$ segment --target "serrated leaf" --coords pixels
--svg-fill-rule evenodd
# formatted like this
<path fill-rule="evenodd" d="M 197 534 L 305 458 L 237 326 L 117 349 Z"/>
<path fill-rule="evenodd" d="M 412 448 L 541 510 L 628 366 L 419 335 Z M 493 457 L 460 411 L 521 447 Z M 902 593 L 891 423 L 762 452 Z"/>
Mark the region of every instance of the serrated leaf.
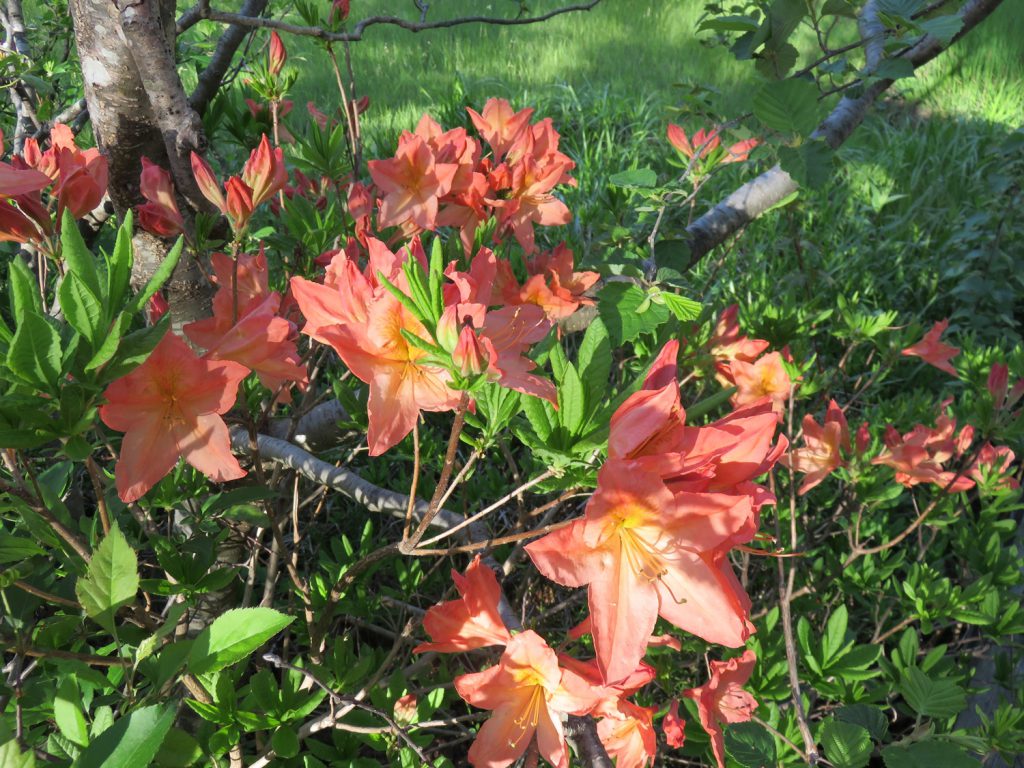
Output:
<path fill-rule="evenodd" d="M 873 744 L 868 730 L 856 724 L 830 719 L 823 725 L 820 738 L 826 756 L 835 768 L 864 768 L 869 762 L 873 749 Z"/>
<path fill-rule="evenodd" d="M 879 742 L 883 741 L 888 731 L 888 722 L 884 713 L 876 707 L 864 704 L 855 704 L 842 707 L 836 711 L 835 715 L 838 720 L 860 726 L 866 730 L 874 740 Z"/>
<path fill-rule="evenodd" d="M 558 417 L 560 423 L 570 435 L 577 435 L 583 423 L 586 407 L 586 399 L 584 387 L 579 375 L 572 364 L 567 364 L 557 393 L 559 406 Z"/>
<path fill-rule="evenodd" d="M 64 208 L 61 229 L 61 256 L 67 267 L 67 271 L 80 280 L 97 299 L 102 295 L 96 264 L 96 259 L 86 245 L 79 231 L 77 222 L 69 209 Z"/>
<path fill-rule="evenodd" d="M 144 768 L 152 762 L 175 719 L 175 707 L 154 705 L 141 708 L 118 720 L 94 740 L 90 746 L 81 753 L 71 768 Z"/>
<path fill-rule="evenodd" d="M 931 739 L 917 742 L 906 746 L 890 745 L 881 752 L 886 768 L 954 768 L 980 768 L 981 763 L 968 755 L 963 748 L 950 742 Z"/>
<path fill-rule="evenodd" d="M 612 185 L 620 187 L 643 188 L 650 188 L 657 185 L 657 175 L 652 169 L 648 167 L 633 169 L 620 172 L 614 174 L 609 177 L 609 181 Z"/>
<path fill-rule="evenodd" d="M 681 321 L 686 322 L 695 320 L 699 317 L 702 305 L 695 300 L 672 293 L 663 292 L 659 295 L 671 312 Z"/>
<path fill-rule="evenodd" d="M 801 80 L 784 80 L 775 82 L 768 82 L 758 90 L 753 99 L 753 110 L 756 117 L 767 127 L 784 134 L 806 136 L 814 130 L 818 123 L 818 93 L 814 84 Z"/>
<path fill-rule="evenodd" d="M 826 0 L 820 12 L 821 16 L 831 15 L 834 16 L 843 16 L 849 18 L 856 18 L 856 8 L 852 6 L 848 0 Z"/>
<path fill-rule="evenodd" d="M 7 353 L 7 367 L 26 383 L 53 394 L 61 373 L 61 364 L 62 358 L 60 336 L 50 323 L 42 316 L 33 311 L 25 313 L 19 324 Z"/>
<path fill-rule="evenodd" d="M 273 636 L 293 622 L 294 618 L 269 608 L 243 608 L 229 611 L 219 617 L 196 637 L 189 658 L 189 669 L 196 674 L 205 674 L 217 671 L 244 659 Z"/>
<path fill-rule="evenodd" d="M 896 80 L 915 76 L 916 71 L 914 65 L 908 59 L 902 58 L 886 58 L 879 63 L 871 74 L 876 77 L 886 79 Z"/>
<path fill-rule="evenodd" d="M 744 768 L 773 768 L 776 764 L 776 750 L 773 737 L 761 726 L 752 722 L 743 722 L 725 726 L 724 731 L 726 753 Z"/>
<path fill-rule="evenodd" d="M 637 285 L 630 283 L 614 282 L 605 286 L 598 294 L 598 311 L 614 344 L 631 342 L 643 333 L 652 332 L 669 318 L 670 313 L 665 305 L 651 302 L 646 292 Z"/>
<path fill-rule="evenodd" d="M 885 14 L 909 21 L 911 17 L 924 7 L 924 0 L 878 0 L 877 5 L 878 10 Z"/>
<path fill-rule="evenodd" d="M 109 631 L 114 632 L 113 618 L 116 611 L 134 600 L 139 586 L 139 580 L 136 554 L 118 528 L 114 526 L 94 552 L 85 577 L 79 577 L 75 587 L 76 594 L 87 615 Z"/>
<path fill-rule="evenodd" d="M 527 396 L 521 399 L 521 406 L 533 431 L 542 443 L 546 443 L 550 436 L 553 428 L 550 416 L 554 416 L 554 411 L 546 401 L 540 398 Z"/>
<path fill-rule="evenodd" d="M 944 719 L 950 718 L 960 713 L 966 705 L 966 695 L 963 689 L 953 681 L 944 678 L 934 679 L 917 667 L 910 667 L 903 674 L 899 688 L 908 704 L 920 715 Z"/>
<path fill-rule="evenodd" d="M 963 26 L 963 18 L 956 14 L 950 14 L 916 22 L 918 27 L 926 33 L 937 39 L 944 45 L 950 44 L 953 39 L 961 30 Z"/>
<path fill-rule="evenodd" d="M 63 735 L 72 742 L 82 747 L 89 746 L 89 734 L 84 714 L 81 708 L 82 698 L 76 680 L 72 677 L 66 677 L 59 686 L 53 703 L 54 717 L 56 724 Z"/>
<path fill-rule="evenodd" d="M 781 166 L 787 172 L 802 186 L 814 189 L 820 189 L 832 178 L 833 172 L 834 153 L 823 140 L 814 140 L 804 142 L 798 147 L 781 146 L 778 150 L 778 154 Z"/>

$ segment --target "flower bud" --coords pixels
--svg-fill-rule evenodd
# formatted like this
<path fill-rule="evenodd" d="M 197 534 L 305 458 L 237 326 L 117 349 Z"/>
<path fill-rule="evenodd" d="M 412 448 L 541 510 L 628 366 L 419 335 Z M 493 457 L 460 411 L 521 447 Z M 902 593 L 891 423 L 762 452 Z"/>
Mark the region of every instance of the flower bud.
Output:
<path fill-rule="evenodd" d="M 287 52 L 283 43 L 280 37 L 276 31 L 272 31 L 270 37 L 270 42 L 268 56 L 268 70 L 271 76 L 275 77 L 280 74 L 287 59 Z"/>
<path fill-rule="evenodd" d="M 488 369 L 488 357 L 472 327 L 467 325 L 462 328 L 456 346 L 452 353 L 452 360 L 459 372 L 465 377 L 478 376 Z"/>

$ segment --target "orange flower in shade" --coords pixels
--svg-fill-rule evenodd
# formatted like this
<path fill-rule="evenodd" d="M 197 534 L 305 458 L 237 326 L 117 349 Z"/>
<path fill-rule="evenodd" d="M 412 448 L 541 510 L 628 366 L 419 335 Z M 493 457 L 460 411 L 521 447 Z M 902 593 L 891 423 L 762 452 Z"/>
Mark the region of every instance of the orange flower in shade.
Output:
<path fill-rule="evenodd" d="M 44 174 L 31 168 L 18 169 L 7 163 L 0 163 L 0 198 L 7 198 L 16 197 L 20 195 L 39 191 L 51 183 L 50 178 Z"/>
<path fill-rule="evenodd" d="M 506 646 L 512 638 L 501 617 L 498 608 L 501 598 L 501 590 L 493 570 L 482 564 L 478 554 L 466 569 L 465 576 L 452 569 L 451 574 L 460 595 L 459 599 L 445 602 L 429 608 L 422 622 L 433 642 L 420 644 L 414 649 L 415 653 L 430 651 L 454 653 L 490 646 Z"/>
<path fill-rule="evenodd" d="M 792 385 L 790 378 L 784 367 L 781 354 L 776 351 L 763 356 L 753 363 L 748 363 L 741 360 L 733 360 L 729 365 L 729 375 L 737 390 L 730 401 L 735 408 L 753 403 L 765 397 L 769 398 L 780 421 L 789 398 Z"/>
<path fill-rule="evenodd" d="M 169 332 L 140 367 L 110 384 L 105 393 L 107 403 L 99 408 L 100 417 L 108 427 L 125 433 L 115 471 L 118 495 L 125 503 L 137 500 L 169 472 L 181 457 L 217 483 L 242 478 L 246 474 L 231 453 L 229 431 L 220 414 L 226 413 L 234 404 L 239 383 L 249 372 L 243 365 L 229 361 L 215 361 L 197 357 L 183 340 Z"/>
<path fill-rule="evenodd" d="M 739 657 L 723 662 L 711 661 L 711 680 L 703 686 L 685 691 L 683 695 L 694 700 L 697 705 L 701 725 L 711 738 L 712 750 L 719 768 L 725 768 L 725 752 L 722 725 L 749 721 L 758 705 L 751 695 L 742 687 L 750 677 L 756 660 L 755 652 L 747 650 Z"/>
<path fill-rule="evenodd" d="M 435 229 L 438 212 L 438 198 L 448 193 L 459 167 L 456 163 L 436 163 L 434 154 L 427 142 L 419 136 L 406 133 L 400 140 L 395 156 L 391 159 L 369 161 L 368 168 L 375 184 L 384 194 L 378 217 L 378 225 L 383 228 L 399 225 L 407 221 L 424 230 Z"/>
<path fill-rule="evenodd" d="M 740 538 L 749 539 L 747 532 L 753 513 L 750 497 L 708 493 L 671 493 L 657 475 L 636 468 L 631 462 L 609 461 L 599 472 L 597 489 L 589 502 L 583 517 L 525 547 L 540 573 L 560 584 L 571 587 L 589 586 L 589 605 L 597 660 L 605 681 L 618 681 L 636 670 L 659 615 L 673 624 L 712 643 L 741 646 L 753 629 L 747 617 L 749 603 L 721 555 Z"/>
<path fill-rule="evenodd" d="M 973 427 L 966 426 L 955 436 L 956 421 L 945 415 L 940 415 L 933 430 L 921 424 L 902 436 L 891 426 L 887 427 L 884 439 L 886 449 L 872 460 L 871 464 L 891 466 L 896 470 L 895 481 L 909 488 L 921 483 L 935 484 L 953 493 L 967 490 L 974 486 L 974 481 L 966 474 L 945 470 L 943 464 L 951 459 L 962 456 L 973 438 Z"/>
<path fill-rule="evenodd" d="M 610 758 L 614 759 L 616 768 L 644 768 L 653 762 L 657 749 L 657 738 L 653 724 L 653 716 L 657 711 L 657 707 L 641 707 L 629 701 L 620 701 L 618 705 L 618 717 L 605 717 L 597 723 L 597 733 Z"/>
<path fill-rule="evenodd" d="M 978 482 L 982 482 L 986 475 L 995 474 L 998 478 L 996 485 L 1000 487 L 1015 489 L 1020 488 L 1020 483 L 1012 474 L 1012 466 L 1015 459 L 1015 453 L 1007 446 L 994 446 L 990 443 L 986 443 L 979 451 L 976 461 L 969 471 L 970 476 Z"/>
<path fill-rule="evenodd" d="M 685 742 L 685 722 L 679 715 L 679 699 L 673 699 L 670 704 L 669 710 L 662 722 L 662 727 L 668 746 L 674 748 L 679 748 L 683 746 Z"/>
<path fill-rule="evenodd" d="M 140 191 L 147 203 L 137 208 L 140 226 L 147 231 L 160 237 L 174 237 L 184 232 L 185 224 L 176 202 L 170 173 L 143 156 L 140 180 Z"/>
<path fill-rule="evenodd" d="M 466 108 L 474 125 L 493 150 L 495 157 L 501 158 L 527 128 L 534 110 L 530 108 L 515 112 L 507 100 L 495 98 L 491 98 L 485 104 L 481 114 L 470 108 Z"/>
<path fill-rule="evenodd" d="M 770 342 L 758 339 L 750 339 L 743 334 L 737 319 L 739 307 L 734 304 L 722 312 L 717 322 L 713 335 L 706 345 L 709 352 L 718 360 L 725 362 L 736 360 L 752 363 L 768 348 Z"/>
<path fill-rule="evenodd" d="M 48 177 L 54 184 L 52 193 L 58 202 L 57 222 L 61 221 L 61 210 L 68 209 L 75 218 L 80 218 L 95 209 L 101 202 L 106 192 L 108 181 L 108 164 L 97 148 L 82 150 L 77 147 L 73 132 L 67 125 L 57 123 L 51 130 L 50 139 L 51 146 L 45 152 L 41 151 L 36 140 L 31 138 L 26 141 L 23 158 L 17 158 L 18 162 L 32 168 Z M 23 177 L 22 183 L 39 184 L 39 178 L 34 177 Z M 43 184 L 25 192 L 37 191 L 46 185 Z"/>
<path fill-rule="evenodd" d="M 959 374 L 949 361 L 960 353 L 960 349 L 941 343 L 940 338 L 949 326 L 948 319 L 936 323 L 921 341 L 903 350 L 902 354 L 906 356 L 916 356 L 933 366 L 959 379 Z"/>
<path fill-rule="evenodd" d="M 692 144 L 683 128 L 675 124 L 669 123 L 667 131 L 667 138 L 674 148 L 686 157 L 692 159 L 696 153 L 698 159 L 702 159 L 718 148 L 720 141 L 717 130 L 708 132 L 704 129 L 698 130 L 693 136 Z"/>
<path fill-rule="evenodd" d="M 845 463 L 842 458 L 841 451 L 851 452 L 849 429 L 843 411 L 834 400 L 830 400 L 823 426 L 819 425 L 811 415 L 806 415 L 803 420 L 803 429 L 804 447 L 792 450 L 780 459 L 780 463 L 795 471 L 806 475 L 798 491 L 801 496 L 820 483 L 830 474 Z"/>
<path fill-rule="evenodd" d="M 568 317 L 582 305 L 594 303 L 583 295 L 599 280 L 599 274 L 591 271 L 575 272 L 573 252 L 563 242 L 552 251 L 539 254 L 527 262 L 528 278 L 525 284 L 520 286 L 514 276 L 510 263 L 504 260 L 498 261 L 498 268 L 496 292 L 500 295 L 506 304 L 535 304 L 541 307 L 552 322 Z"/>
<path fill-rule="evenodd" d="M 568 768 L 569 762 L 561 717 L 567 714 L 586 713 L 594 704 L 593 696 L 582 686 L 567 686 L 563 681 L 563 674 L 555 654 L 540 636 L 529 630 L 514 636 L 509 642 L 498 664 L 481 672 L 468 674 L 455 678 L 454 685 L 460 696 L 473 706 L 494 711 L 492 716 L 481 727 L 468 755 L 470 764 L 479 768 L 506 768 L 521 756 L 535 737 L 540 755 L 556 768 Z"/>

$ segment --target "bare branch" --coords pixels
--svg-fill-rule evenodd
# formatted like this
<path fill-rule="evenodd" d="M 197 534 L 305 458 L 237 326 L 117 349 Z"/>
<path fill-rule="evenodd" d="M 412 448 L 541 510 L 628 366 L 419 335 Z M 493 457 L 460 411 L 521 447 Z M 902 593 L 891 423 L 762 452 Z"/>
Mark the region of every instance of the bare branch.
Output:
<path fill-rule="evenodd" d="M 302 26 L 274 19 L 256 18 L 237 13 L 224 12 L 212 9 L 200 10 L 201 19 L 250 27 L 269 28 L 295 35 L 312 37 L 331 42 L 355 42 L 363 39 L 364 30 L 380 24 L 394 26 L 413 32 L 456 27 L 468 24 L 485 24 L 499 26 L 515 26 L 539 23 L 566 13 L 588 11 L 596 7 L 601 0 L 590 1 L 561 7 L 543 14 L 513 18 L 482 16 L 468 16 L 431 22 L 415 22 L 393 16 L 381 15 L 366 18 L 355 24 L 351 32 L 332 32 L 322 27 Z"/>
<path fill-rule="evenodd" d="M 690 242 L 690 258 L 685 267 L 691 267 L 701 260 L 713 248 L 722 243 L 731 235 L 797 190 L 798 184 L 778 165 L 744 185 L 687 228 Z M 856 98 L 844 97 L 813 134 L 812 138 L 822 138 L 834 149 L 842 145 L 864 119 L 877 98 L 893 84 L 894 80 L 882 79 L 871 84 Z M 984 20 L 1001 4 L 1002 0 L 968 0 L 958 13 L 964 22 L 961 29 L 948 45 L 929 35 L 900 56 L 911 62 L 916 69 L 930 61 Z"/>
<path fill-rule="evenodd" d="M 884 55 L 884 49 L 886 28 L 879 18 L 876 0 L 868 0 L 862 8 L 858 18 L 858 30 L 864 46 L 866 65 L 866 69 L 869 73 L 876 68 Z"/>
<path fill-rule="evenodd" d="M 189 103 L 197 113 L 203 114 L 219 89 L 231 65 L 234 55 L 246 36 L 251 33 L 251 27 L 236 23 L 224 31 L 207 66 L 199 76 L 197 86 L 189 98 Z M 246 0 L 238 15 L 252 19 L 260 17 L 266 8 L 269 0 Z M 197 21 L 201 17 L 208 4 L 199 3 L 185 15 L 196 14 Z M 181 19 L 177 25 L 181 28 Z"/>

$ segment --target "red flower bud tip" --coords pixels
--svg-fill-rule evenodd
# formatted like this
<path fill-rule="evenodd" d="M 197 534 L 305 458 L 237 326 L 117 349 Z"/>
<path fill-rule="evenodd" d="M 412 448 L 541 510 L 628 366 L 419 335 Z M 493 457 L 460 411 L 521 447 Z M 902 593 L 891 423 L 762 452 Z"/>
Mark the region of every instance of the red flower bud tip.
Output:
<path fill-rule="evenodd" d="M 488 355 L 482 347 L 478 338 L 472 327 L 467 325 L 463 327 L 452 355 L 452 361 L 463 376 L 476 376 L 488 369 Z"/>
<path fill-rule="evenodd" d="M 857 430 L 855 438 L 855 450 L 858 455 L 863 455 L 867 450 L 870 444 L 870 437 L 869 426 L 867 422 L 863 422 Z"/>
<path fill-rule="evenodd" d="M 280 37 L 276 31 L 272 31 L 270 37 L 270 41 L 268 57 L 268 69 L 270 74 L 275 77 L 280 74 L 287 59 L 287 51 Z"/>
<path fill-rule="evenodd" d="M 225 212 L 233 224 L 233 228 L 236 233 L 244 229 L 253 212 L 254 203 L 252 190 L 240 179 L 236 176 L 232 176 L 227 180 L 226 185 L 227 196 Z"/>
<path fill-rule="evenodd" d="M 333 24 L 335 20 L 343 22 L 348 18 L 350 11 L 350 0 L 334 0 L 330 16 L 330 20 Z"/>

